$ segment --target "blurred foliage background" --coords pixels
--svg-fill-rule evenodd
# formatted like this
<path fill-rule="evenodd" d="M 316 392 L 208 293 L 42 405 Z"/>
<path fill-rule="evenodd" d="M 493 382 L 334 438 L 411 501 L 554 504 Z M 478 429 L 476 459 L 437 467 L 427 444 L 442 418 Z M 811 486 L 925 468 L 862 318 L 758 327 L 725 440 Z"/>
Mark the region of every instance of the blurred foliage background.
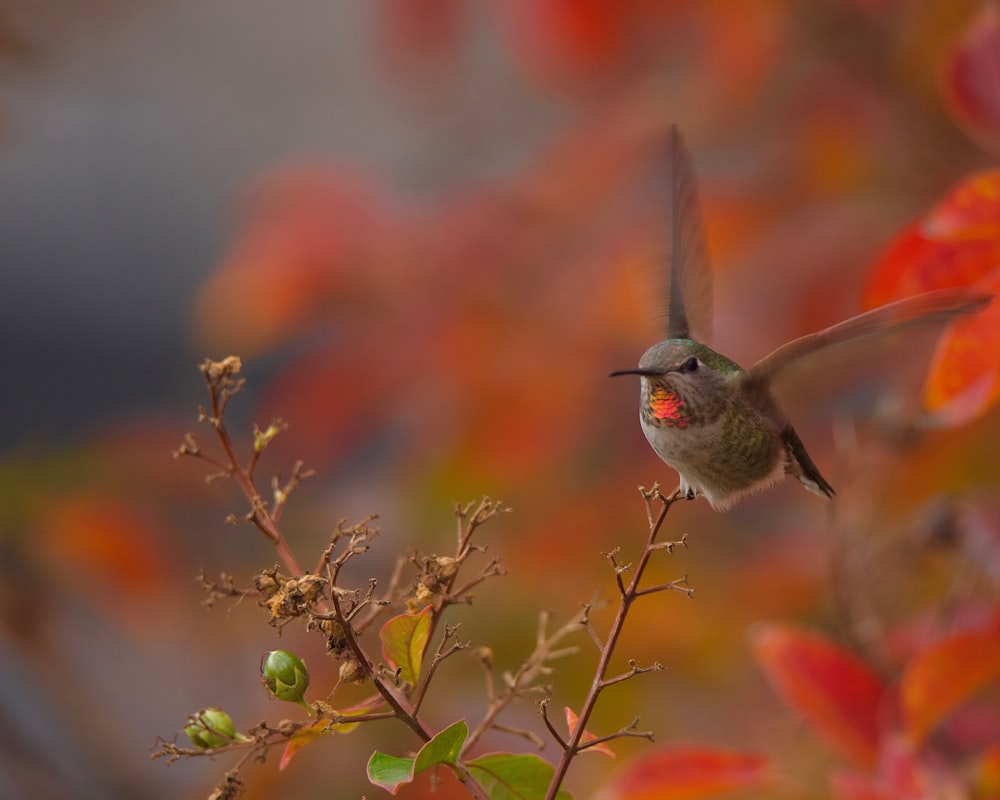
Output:
<path fill-rule="evenodd" d="M 147 758 L 155 736 L 179 730 L 187 713 L 221 703 L 241 727 L 290 714 L 261 691 L 257 663 L 277 638 L 251 603 L 205 612 L 194 575 L 226 570 L 243 583 L 275 557 L 255 530 L 223 524 L 245 508 L 232 485 L 205 482 L 199 464 L 170 457 L 203 401 L 196 365 L 205 356 L 241 355 L 252 384 L 234 410 L 246 428 L 280 416 L 290 427 L 267 453 L 267 468 L 286 475 L 297 458 L 320 473 L 294 497 L 283 524 L 302 562 L 312 564 L 338 520 L 378 513 L 383 539 L 354 576 L 387 578 L 398 552 L 446 550 L 453 538 L 452 503 L 491 494 L 515 510 L 483 531 L 511 574 L 481 586 L 475 605 L 455 612 L 464 638 L 493 647 L 498 668 L 512 668 L 529 652 L 540 608 L 562 619 L 613 585 L 602 551 L 639 547 L 646 523 L 636 486 L 677 480 L 645 445 L 636 417 L 637 386 L 606 373 L 631 366 L 660 333 L 656 278 L 666 243 L 655 147 L 669 122 L 679 123 L 694 154 L 716 277 L 713 347 L 747 365 L 788 339 L 857 313 L 866 277 L 891 238 L 967 173 L 997 163 L 951 121 L 941 88 L 942 65 L 980 7 L 971 0 L 700 1 L 432 0 L 279 4 L 254 0 L 68 3 L 0 5 L 0 319 L 3 384 L 0 622 L 0 778 L 16 796 L 202 797 L 227 768 L 206 758 L 166 767 Z M 657 563 L 664 581 L 688 573 L 697 596 L 659 595 L 636 607 L 619 655 L 669 669 L 628 683 L 592 719 L 591 730 L 615 730 L 638 714 L 660 741 L 693 740 L 764 750 L 811 791 L 822 795 L 828 756 L 770 692 L 750 656 L 746 635 L 759 620 L 802 622 L 831 632 L 892 663 L 895 649 L 943 620 L 986 614 L 997 576 L 998 413 L 905 442 L 856 431 L 839 405 L 811 400 L 792 412 L 801 437 L 840 495 L 832 507 L 789 482 L 722 515 L 698 501 L 674 509 L 670 537 L 689 534 L 690 549 Z M 281 775 L 274 761 L 248 772 L 249 797 L 376 796 L 362 775 L 369 751 L 413 747 L 404 730 L 383 723 L 309 748 Z M 482 710 L 481 676 L 471 657 L 448 662 L 429 713 L 436 725 Z M 580 702 L 597 656 L 581 635 L 582 652 L 553 677 L 555 707 Z M 337 667 L 311 637 L 290 628 L 280 640 L 309 661 L 315 686 L 333 685 Z M 609 769 L 605 759 L 579 759 L 569 786 L 592 787 Z M 499 734 L 486 749 L 529 747 Z M 852 398 L 852 370 L 843 369 L 837 381 Z M 647 745 L 622 742 L 622 756 Z"/>

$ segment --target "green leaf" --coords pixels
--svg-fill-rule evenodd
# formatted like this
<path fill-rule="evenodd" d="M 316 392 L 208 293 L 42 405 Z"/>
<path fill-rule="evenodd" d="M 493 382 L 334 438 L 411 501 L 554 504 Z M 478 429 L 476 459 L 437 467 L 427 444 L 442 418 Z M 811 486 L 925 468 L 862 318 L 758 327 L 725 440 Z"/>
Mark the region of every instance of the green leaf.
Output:
<path fill-rule="evenodd" d="M 469 762 L 465 765 L 473 778 L 486 790 L 491 800 L 543 800 L 554 775 L 554 767 L 538 756 L 531 754 L 515 754 L 497 753 L 484 756 Z M 557 795 L 558 800 L 572 800 L 572 795 L 565 790 L 560 790 Z"/>
<path fill-rule="evenodd" d="M 464 719 L 456 722 L 440 732 L 422 747 L 417 756 L 415 762 L 414 775 L 435 764 L 442 763 L 453 765 L 457 763 L 462 748 L 468 736 L 469 731 Z"/>
<path fill-rule="evenodd" d="M 377 751 L 373 753 L 368 763 L 368 777 L 371 782 L 384 788 L 392 794 L 396 793 L 400 785 L 411 782 L 415 775 L 437 764 L 456 765 L 463 746 L 468 736 L 468 728 L 465 720 L 460 720 L 440 732 L 424 745 L 418 753 L 415 759 L 390 756 Z"/>
<path fill-rule="evenodd" d="M 387 790 L 395 795 L 400 785 L 410 782 L 414 775 L 414 759 L 395 757 L 376 751 L 370 757 L 367 767 L 367 771 L 370 782 Z"/>
<path fill-rule="evenodd" d="M 431 606 L 429 605 L 416 614 L 402 614 L 392 618 L 385 623 L 380 632 L 383 656 L 393 668 L 399 669 L 401 678 L 412 686 L 416 685 L 422 665 L 423 655 L 428 642 L 431 618 Z"/>

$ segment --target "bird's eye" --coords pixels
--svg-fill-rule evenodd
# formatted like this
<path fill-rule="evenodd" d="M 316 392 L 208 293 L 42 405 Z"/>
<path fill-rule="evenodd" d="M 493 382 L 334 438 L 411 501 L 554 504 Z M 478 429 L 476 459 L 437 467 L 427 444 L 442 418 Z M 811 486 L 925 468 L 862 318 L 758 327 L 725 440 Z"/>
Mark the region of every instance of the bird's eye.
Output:
<path fill-rule="evenodd" d="M 690 357 L 682 366 L 682 370 L 685 372 L 693 372 L 698 370 L 699 364 L 699 360 L 695 357 Z"/>

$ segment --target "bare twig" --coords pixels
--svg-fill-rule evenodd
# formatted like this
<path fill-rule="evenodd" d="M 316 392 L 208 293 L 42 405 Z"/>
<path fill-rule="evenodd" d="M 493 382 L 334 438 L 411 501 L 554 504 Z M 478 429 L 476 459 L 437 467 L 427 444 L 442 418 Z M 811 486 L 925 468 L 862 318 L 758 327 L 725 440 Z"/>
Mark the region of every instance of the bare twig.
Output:
<path fill-rule="evenodd" d="M 632 678 L 638 675 L 655 671 L 661 671 L 665 668 L 659 662 L 655 662 L 648 667 L 639 667 L 635 661 L 630 660 L 629 663 L 630 670 L 615 677 L 605 679 L 600 683 L 601 689 L 605 688 Z"/>
<path fill-rule="evenodd" d="M 580 744 L 578 748 L 578 752 L 595 747 L 610 741 L 621 738 L 642 738 L 652 742 L 654 741 L 654 734 L 650 731 L 640 731 L 636 730 L 639 720 L 637 716 L 628 727 L 620 729 L 616 732 L 603 736 L 590 739 Z"/>
<path fill-rule="evenodd" d="M 540 714 L 547 729 L 559 745 L 561 749 L 565 752 L 568 746 L 566 742 L 558 731 L 554 726 L 548 716 L 547 712 L 550 698 L 543 698 L 538 704 Z"/>
<path fill-rule="evenodd" d="M 188 435 L 176 455 L 194 455 L 221 470 L 219 474 L 234 477 L 251 506 L 246 519 L 254 524 L 273 544 L 281 560 L 294 577 L 305 573 L 276 523 L 254 483 L 252 472 L 260 452 L 266 444 L 266 433 L 256 432 L 253 454 L 246 468 L 241 464 L 234 444 L 223 419 L 229 401 L 244 388 L 245 379 L 239 376 L 242 366 L 239 357 L 231 356 L 219 361 L 206 360 L 200 367 L 209 390 L 211 411 L 199 407 L 199 421 L 206 423 L 214 430 L 224 454 L 224 459 L 215 459 L 202 454 L 192 436 Z"/>
<path fill-rule="evenodd" d="M 446 625 L 444 634 L 432 660 L 415 693 L 413 700 L 413 713 L 415 714 L 419 711 L 431 681 L 439 665 L 450 656 L 459 651 L 468 648 L 470 643 L 454 640 L 449 647 L 445 647 L 449 640 L 455 638 L 459 625 L 452 627 Z"/>
<path fill-rule="evenodd" d="M 650 490 L 640 489 L 646 508 L 649 531 L 646 543 L 634 567 L 624 567 L 617 562 L 617 551 L 607 554 L 615 571 L 615 577 L 620 593 L 620 602 L 606 639 L 602 647 L 598 665 L 589 691 L 580 710 L 577 722 L 564 746 L 546 795 L 546 800 L 553 800 L 561 787 L 572 760 L 584 747 L 592 747 L 608 738 L 594 739 L 584 745 L 582 741 L 587 724 L 602 690 L 640 673 L 662 668 L 658 663 L 648 668 L 640 668 L 631 661 L 628 673 L 609 679 L 605 678 L 616 645 L 624 627 L 625 620 L 632 605 L 643 593 L 639 585 L 652 554 L 659 549 L 670 549 L 657 544 L 656 539 L 671 507 L 681 496 L 678 491 L 666 498 L 660 491 L 658 485 L 654 485 Z M 626 587 L 621 575 L 627 570 L 631 570 L 631 578 Z M 624 729 L 611 737 L 641 734 Z M 659 510 L 654 513 L 653 500 L 659 501 Z M 592 637 L 599 641 L 593 632 Z"/>
<path fill-rule="evenodd" d="M 499 694 L 494 694 L 491 677 L 488 684 L 489 705 L 482 720 L 470 733 L 463 747 L 463 753 L 468 751 L 488 730 L 494 727 L 497 716 L 514 700 L 531 692 L 537 692 L 543 690 L 535 681 L 552 671 L 548 664 L 556 658 L 577 652 L 577 648 L 556 648 L 566 637 L 578 631 L 586 611 L 580 612 L 551 634 L 547 632 L 549 613 L 544 611 L 540 613 L 535 648 L 515 672 L 503 675 L 507 687 Z M 484 663 L 484 667 L 489 671 L 489 666 Z"/>

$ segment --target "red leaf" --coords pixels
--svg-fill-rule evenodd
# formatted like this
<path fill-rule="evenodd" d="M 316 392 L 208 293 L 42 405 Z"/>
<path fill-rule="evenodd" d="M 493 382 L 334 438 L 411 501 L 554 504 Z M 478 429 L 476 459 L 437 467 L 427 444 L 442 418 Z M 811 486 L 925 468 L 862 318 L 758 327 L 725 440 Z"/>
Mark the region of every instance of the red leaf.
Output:
<path fill-rule="evenodd" d="M 933 795 L 928 790 L 926 777 L 911 749 L 898 738 L 886 740 L 880 752 L 878 768 L 873 776 L 840 770 L 833 772 L 830 779 L 832 792 L 837 800 L 922 800 Z"/>
<path fill-rule="evenodd" d="M 391 398 L 392 374 L 385 370 L 371 370 L 370 365 L 378 362 L 380 340 L 373 338 L 347 344 L 337 341 L 320 345 L 302 353 L 274 375 L 262 395 L 256 418 L 263 421 L 281 417 L 289 426 L 268 448 L 269 454 L 277 460 L 301 459 L 312 468 L 322 468 L 350 453 L 375 432 L 384 421 L 386 399 Z"/>
<path fill-rule="evenodd" d="M 705 797 L 728 791 L 766 788 L 772 781 L 768 758 L 760 754 L 693 746 L 669 746 L 645 751 L 638 759 L 632 761 L 598 792 L 599 800 L 683 800 Z"/>
<path fill-rule="evenodd" d="M 381 41 L 378 51 L 387 61 L 387 65 L 396 76 L 409 79 L 415 72 L 419 74 L 422 68 L 434 66 L 440 67 L 456 55 L 462 41 L 464 16 L 469 9 L 462 0 L 394 0 L 380 4 L 379 24 Z"/>
<path fill-rule="evenodd" d="M 844 771 L 836 771 L 831 774 L 830 781 L 831 792 L 836 800 L 898 800 L 890 788 L 885 787 L 878 779 L 866 774 Z"/>
<path fill-rule="evenodd" d="M 914 742 L 919 744 L 926 736 L 946 715 L 987 685 L 1000 679 L 1000 631 L 990 629 L 980 631 L 960 633 L 938 641 L 914 657 L 907 666 L 902 678 L 900 688 L 901 704 L 907 732 Z"/>
<path fill-rule="evenodd" d="M 974 139 L 981 142 L 995 153 L 1000 153 L 1000 10 L 995 3 L 983 3 L 979 12 L 946 63 L 943 73 L 943 87 L 946 104 L 958 124 Z"/>
<path fill-rule="evenodd" d="M 563 76 L 578 78 L 612 68 L 622 56 L 629 4 L 608 3 L 603 0 L 532 0 L 513 4 L 507 9 L 513 28 L 515 50 L 545 72 L 554 72 Z"/>
<path fill-rule="evenodd" d="M 765 625 L 752 636 L 755 656 L 779 695 L 806 718 L 812 726 L 843 754 L 863 766 L 872 767 L 877 759 L 879 736 L 878 712 L 884 695 L 884 685 L 876 673 L 852 653 L 819 635 L 780 625 Z"/>
<path fill-rule="evenodd" d="M 832 794 L 838 800 L 923 800 L 930 796 L 923 787 L 924 781 L 915 763 L 910 763 L 911 773 L 907 775 L 908 782 L 898 785 L 882 776 L 874 776 L 844 771 L 836 771 L 831 774 L 830 781 Z"/>

